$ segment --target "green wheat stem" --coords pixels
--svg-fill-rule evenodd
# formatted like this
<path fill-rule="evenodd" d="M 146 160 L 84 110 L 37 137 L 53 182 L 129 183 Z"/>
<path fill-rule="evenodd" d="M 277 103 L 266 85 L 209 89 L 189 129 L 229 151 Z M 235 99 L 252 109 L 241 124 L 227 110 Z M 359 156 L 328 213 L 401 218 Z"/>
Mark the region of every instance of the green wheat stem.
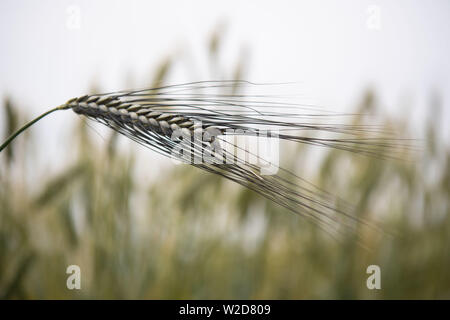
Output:
<path fill-rule="evenodd" d="M 57 110 L 62 110 L 67 108 L 67 104 L 63 104 L 44 113 L 39 116 L 33 120 L 27 123 L 8 137 L 6 141 L 0 146 L 0 152 L 1 152 L 19 135 L 28 128 L 38 121 Z"/>

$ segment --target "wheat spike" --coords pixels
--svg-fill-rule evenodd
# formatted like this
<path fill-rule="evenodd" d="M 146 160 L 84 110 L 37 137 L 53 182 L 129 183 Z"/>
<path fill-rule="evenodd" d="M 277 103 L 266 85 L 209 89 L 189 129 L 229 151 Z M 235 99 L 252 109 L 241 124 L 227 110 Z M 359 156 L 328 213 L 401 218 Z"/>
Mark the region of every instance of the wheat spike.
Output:
<path fill-rule="evenodd" d="M 244 157 L 231 154 L 223 148 L 229 142 L 223 138 L 229 135 L 251 136 L 259 129 L 279 130 L 278 139 L 294 142 L 342 150 L 379 158 L 396 158 L 406 149 L 410 149 L 409 140 L 393 138 L 391 134 L 376 126 L 366 126 L 337 123 L 329 120 L 355 115 L 344 115 L 333 112 L 319 111 L 311 106 L 305 106 L 274 100 L 268 95 L 217 94 L 208 91 L 218 88 L 223 89 L 238 86 L 257 86 L 246 81 L 205 81 L 140 90 L 114 92 L 105 94 L 87 95 L 71 99 L 64 104 L 47 112 L 24 126 L 14 134 L 0 147 L 0 152 L 19 134 L 34 123 L 54 111 L 70 109 L 79 114 L 106 125 L 140 144 L 166 156 L 187 162 L 203 170 L 219 175 L 251 189 L 295 213 L 306 217 L 330 234 L 338 237 L 347 232 L 347 227 L 353 229 L 362 224 L 377 228 L 374 224 L 357 218 L 351 206 L 338 198 L 306 181 L 295 174 L 283 168 L 275 175 L 261 175 L 259 166 L 247 162 L 245 158 L 252 153 L 244 150 Z M 195 136 L 196 131 L 208 133 L 211 139 L 201 140 L 193 140 L 194 154 L 201 154 L 214 148 L 223 156 L 233 156 L 233 164 L 227 164 L 219 161 L 211 163 L 192 163 L 173 152 L 182 138 Z M 339 137 L 312 137 L 311 132 L 337 135 Z M 340 202 L 343 209 L 337 209 L 336 202 Z M 322 123 L 323 118 L 328 122 Z"/>

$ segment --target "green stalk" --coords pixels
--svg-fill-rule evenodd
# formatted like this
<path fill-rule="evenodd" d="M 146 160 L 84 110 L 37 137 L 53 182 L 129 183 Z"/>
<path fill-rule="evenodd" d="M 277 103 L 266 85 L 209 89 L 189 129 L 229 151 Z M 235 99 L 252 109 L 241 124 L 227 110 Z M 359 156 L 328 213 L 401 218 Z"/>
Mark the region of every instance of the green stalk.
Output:
<path fill-rule="evenodd" d="M 66 104 L 64 104 L 50 110 L 44 113 L 33 120 L 27 123 L 8 137 L 6 141 L 0 146 L 0 152 L 10 144 L 15 138 L 32 125 L 46 116 L 58 110 L 63 110 L 68 108 Z"/>

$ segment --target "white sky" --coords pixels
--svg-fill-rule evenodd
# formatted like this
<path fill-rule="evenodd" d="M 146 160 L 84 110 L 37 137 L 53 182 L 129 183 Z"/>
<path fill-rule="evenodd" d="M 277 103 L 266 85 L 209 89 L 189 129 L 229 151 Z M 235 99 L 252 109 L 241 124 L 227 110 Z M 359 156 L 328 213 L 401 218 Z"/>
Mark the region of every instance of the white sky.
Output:
<path fill-rule="evenodd" d="M 170 81 L 210 80 L 206 53 L 207 39 L 220 22 L 226 22 L 225 41 L 221 55 L 221 66 L 233 66 L 244 48 L 248 48 L 248 80 L 259 82 L 276 82 L 297 81 L 304 85 L 305 99 L 334 108 L 354 107 L 366 87 L 375 89 L 385 107 L 419 125 L 428 106 L 431 94 L 436 91 L 441 95 L 445 114 L 441 119 L 444 136 L 449 142 L 450 98 L 450 1 L 408 1 L 404 0 L 388 1 L 337 0 L 333 1 L 210 1 L 111 1 L 1 0 L 0 5 L 1 18 L 0 23 L 0 96 L 9 95 L 33 116 L 76 96 L 85 94 L 93 82 L 97 83 L 102 91 L 125 89 L 130 78 L 134 79 L 133 85 L 140 87 L 148 85 L 152 69 L 169 54 L 178 53 L 186 63 L 179 63 Z M 49 150 L 56 151 L 69 132 L 72 113 L 54 115 L 33 129 L 46 140 Z M 69 8 L 79 8 L 80 28 L 70 28 L 74 14 Z M 379 29 L 375 30 L 367 26 L 377 24 L 377 18 L 370 9 L 373 5 L 380 10 Z"/>

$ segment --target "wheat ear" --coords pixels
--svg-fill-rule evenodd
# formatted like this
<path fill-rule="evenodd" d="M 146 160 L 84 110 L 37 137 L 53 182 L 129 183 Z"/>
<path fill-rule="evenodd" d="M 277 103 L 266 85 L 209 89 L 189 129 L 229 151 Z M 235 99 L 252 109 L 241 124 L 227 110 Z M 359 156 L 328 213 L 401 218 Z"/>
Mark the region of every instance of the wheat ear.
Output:
<path fill-rule="evenodd" d="M 342 124 L 342 118 L 355 115 L 338 114 L 334 112 L 320 111 L 311 106 L 292 104 L 279 101 L 268 95 L 250 95 L 209 93 L 209 90 L 218 88 L 223 90 L 238 86 L 256 86 L 246 81 L 203 81 L 141 90 L 123 91 L 104 94 L 87 95 L 73 99 L 45 113 L 25 125 L 8 138 L 0 148 L 0 152 L 16 137 L 30 126 L 51 113 L 58 110 L 71 109 L 76 113 L 103 124 L 144 146 L 168 157 L 187 162 L 173 151 L 180 141 L 173 138 L 172 134 L 177 131 L 189 136 L 195 135 L 196 130 L 208 133 L 214 138 L 208 141 L 193 141 L 195 153 L 200 154 L 211 149 L 213 144 L 228 143 L 223 137 L 227 135 L 237 135 L 250 136 L 260 129 L 275 129 L 280 131 L 278 138 L 286 141 L 342 150 L 378 158 L 395 158 L 405 150 L 411 149 L 407 139 L 398 139 L 382 128 L 374 125 Z M 345 226 L 355 230 L 362 224 L 378 229 L 376 225 L 357 217 L 352 206 L 282 167 L 276 175 L 261 175 L 259 166 L 245 161 L 252 153 L 246 150 L 241 157 L 231 154 L 235 161 L 232 165 L 221 163 L 188 163 L 193 166 L 214 174 L 219 175 L 248 188 L 295 213 L 305 217 L 333 236 L 341 236 L 349 230 L 340 226 Z M 333 137 L 316 137 L 310 134 L 315 133 L 338 135 Z M 337 123 L 329 119 L 338 119 Z M 232 147 L 240 148 L 232 143 Z"/>

